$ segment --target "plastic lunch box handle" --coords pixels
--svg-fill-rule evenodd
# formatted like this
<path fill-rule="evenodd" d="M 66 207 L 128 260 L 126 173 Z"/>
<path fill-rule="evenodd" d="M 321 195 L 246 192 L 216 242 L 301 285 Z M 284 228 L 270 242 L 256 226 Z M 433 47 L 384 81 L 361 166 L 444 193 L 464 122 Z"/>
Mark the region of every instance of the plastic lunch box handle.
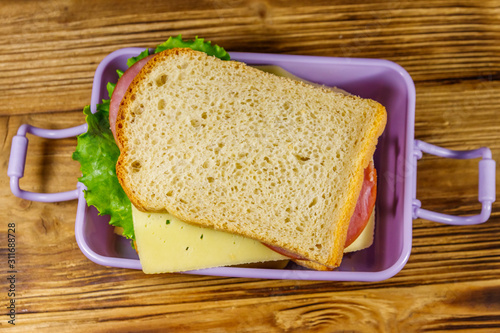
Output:
<path fill-rule="evenodd" d="M 85 124 L 70 128 L 56 130 L 39 128 L 25 124 L 19 127 L 17 134 L 13 137 L 7 175 L 10 177 L 10 185 L 12 193 L 18 197 L 31 201 L 50 202 L 56 202 L 77 199 L 78 195 L 79 189 L 64 192 L 50 193 L 40 193 L 25 191 L 19 188 L 19 179 L 23 177 L 25 167 L 28 144 L 28 139 L 25 134 L 29 133 L 41 137 L 51 139 L 58 139 L 76 136 L 87 131 L 87 124 Z"/>
<path fill-rule="evenodd" d="M 466 225 L 483 223 L 488 219 L 491 213 L 492 204 L 495 200 L 495 162 L 492 158 L 491 152 L 489 148 L 485 147 L 473 150 L 461 151 L 450 150 L 424 142 L 419 140 L 415 140 L 414 145 L 414 168 L 415 166 L 413 183 L 415 191 L 413 202 L 413 219 L 420 218 L 438 222 L 455 225 Z M 482 209 L 480 214 L 472 216 L 454 216 L 435 212 L 420 208 L 422 204 L 416 198 L 416 161 L 422 157 L 422 152 L 431 154 L 442 157 L 460 159 L 482 158 L 479 162 L 479 173 L 478 200 L 482 205 Z"/>

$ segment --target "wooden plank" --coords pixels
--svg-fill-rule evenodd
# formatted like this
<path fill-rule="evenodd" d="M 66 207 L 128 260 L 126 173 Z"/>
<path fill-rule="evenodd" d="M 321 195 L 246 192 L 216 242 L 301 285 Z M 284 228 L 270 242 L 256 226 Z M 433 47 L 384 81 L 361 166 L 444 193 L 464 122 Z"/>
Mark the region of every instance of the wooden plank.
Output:
<path fill-rule="evenodd" d="M 154 5 L 156 13 L 153 21 L 131 2 L 121 11 L 111 16 L 109 7 L 87 2 L 70 5 L 63 2 L 49 1 L 44 6 L 34 2 L 24 6 L 14 3 L 5 4 L 4 11 L 8 13 L 3 24 L 3 49 L 0 53 L 0 70 L 5 73 L 0 79 L 0 88 L 4 93 L 0 98 L 0 114 L 46 112 L 81 109 L 81 105 L 88 104 L 93 74 L 98 64 L 107 54 L 119 48 L 131 46 L 150 47 L 160 43 L 170 35 L 181 33 L 188 37 L 200 35 L 224 46 L 229 50 L 356 57 L 383 57 L 397 62 L 406 68 L 416 81 L 443 80 L 495 76 L 500 65 L 498 35 L 499 18 L 492 2 L 471 3 L 467 6 L 457 6 L 451 1 L 431 2 L 427 8 L 411 2 L 340 5 L 322 4 L 296 7 L 256 2 L 247 7 L 244 3 L 222 5 L 208 2 L 195 9 L 186 5 L 175 15 L 171 15 L 172 3 Z M 26 24 L 28 29 L 19 29 L 19 24 Z M 16 106 L 19 100 L 25 101 L 21 107 Z M 72 98 L 65 98 L 70 91 Z"/>
<path fill-rule="evenodd" d="M 8 325 L 6 314 L 0 322 L 0 329 L 16 331 L 78 331 L 107 332 L 113 331 L 274 332 L 328 332 L 337 331 L 380 332 L 455 331 L 491 332 L 500 329 L 500 248 L 499 203 L 494 203 L 492 216 L 487 223 L 474 226 L 449 226 L 419 219 L 413 221 L 413 244 L 411 256 L 401 272 L 389 280 L 373 283 L 241 279 L 173 274 L 147 276 L 139 271 L 98 266 L 86 258 L 76 244 L 74 233 L 76 202 L 42 203 L 23 200 L 12 196 L 6 175 L 12 137 L 22 123 L 48 128 L 65 128 L 83 124 L 82 106 L 89 103 L 94 69 L 106 55 L 119 48 L 132 46 L 149 47 L 161 42 L 171 35 L 202 36 L 235 51 L 383 58 L 398 62 L 413 76 L 417 92 L 415 137 L 451 149 L 470 149 L 488 145 L 497 160 L 500 155 L 500 120 L 498 116 L 500 53 L 500 1 L 307 1 L 231 1 L 167 1 L 46 1 L 36 2 L 3 2 L 0 7 L 3 20 L 0 38 L 0 115 L 1 165 L 0 254 L 4 261 L 0 282 L 0 301 L 7 315 L 9 282 L 7 278 L 8 223 L 16 223 L 16 326 Z M 454 161 L 426 155 L 418 163 L 418 197 L 425 208 L 449 214 L 478 214 L 480 207 L 477 201 L 477 161 Z M 27 165 L 21 187 L 30 191 L 53 192 L 73 189 L 80 173 L 78 163 L 70 158 L 76 144 L 75 138 L 53 140 L 30 137 Z"/>

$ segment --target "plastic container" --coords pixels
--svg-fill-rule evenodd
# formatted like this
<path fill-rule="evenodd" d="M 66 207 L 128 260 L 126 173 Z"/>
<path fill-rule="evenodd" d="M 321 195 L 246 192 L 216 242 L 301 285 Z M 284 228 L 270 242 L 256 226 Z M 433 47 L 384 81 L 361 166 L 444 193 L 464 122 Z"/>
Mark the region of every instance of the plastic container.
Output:
<path fill-rule="evenodd" d="M 348 281 L 379 281 L 392 277 L 404 267 L 410 255 L 412 243 L 412 219 L 421 218 L 448 224 L 473 224 L 485 222 L 491 213 L 491 205 L 495 200 L 495 163 L 488 148 L 466 151 L 451 151 L 414 139 L 415 88 L 411 76 L 400 66 L 387 60 L 244 53 L 232 52 L 232 59 L 255 65 L 276 65 L 301 78 L 329 86 L 336 86 L 361 97 L 375 99 L 387 108 L 388 120 L 385 132 L 380 138 L 374 158 L 378 176 L 378 193 L 376 207 L 376 226 L 374 243 L 370 248 L 344 256 L 341 266 L 333 271 L 311 271 L 290 264 L 286 269 L 261 269 L 226 267 L 186 272 L 190 274 L 277 279 Z M 75 236 L 80 249 L 90 260 L 101 265 L 134 269 L 142 269 L 138 257 L 127 240 L 114 234 L 107 217 L 98 215 L 94 207 L 88 207 L 83 195 L 84 184 L 77 183 L 77 189 L 60 193 L 31 193 L 19 189 L 19 180 L 23 175 L 28 143 L 26 132 L 46 138 L 58 138 L 74 136 L 86 131 L 86 124 L 62 130 L 48 130 L 22 125 L 13 140 L 8 172 L 12 191 L 16 196 L 30 200 L 49 202 L 78 199 L 75 228 Z M 450 216 L 422 209 L 416 193 L 417 162 L 423 152 L 449 158 L 479 158 L 479 188 L 478 199 L 482 206 L 481 214 L 473 216 Z M 126 70 L 126 60 L 144 50 L 137 48 L 126 48 L 111 53 L 99 65 L 95 75 L 90 108 L 95 112 L 95 105 L 107 97 L 106 82 L 117 82 L 116 69 Z"/>

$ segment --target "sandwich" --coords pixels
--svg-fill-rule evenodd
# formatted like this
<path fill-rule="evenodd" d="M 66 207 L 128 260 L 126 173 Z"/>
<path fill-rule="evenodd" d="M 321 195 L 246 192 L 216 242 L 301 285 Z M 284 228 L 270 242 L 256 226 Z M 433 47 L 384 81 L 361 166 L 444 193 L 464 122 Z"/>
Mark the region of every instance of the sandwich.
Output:
<path fill-rule="evenodd" d="M 88 107 L 84 111 L 90 130 L 78 138 L 78 145 L 73 157 L 82 164 L 82 176 L 79 180 L 86 185 L 86 198 L 89 205 L 94 205 L 101 213 L 111 215 L 110 224 L 121 227 L 123 236 L 135 240 L 140 259 L 151 237 L 142 242 L 136 239 L 134 217 L 142 214 L 147 218 L 157 217 L 163 232 L 169 233 L 174 244 L 175 234 L 168 228 L 176 221 L 197 229 L 201 239 L 206 239 L 204 231 L 221 233 L 257 244 L 271 260 L 290 259 L 299 264 L 313 269 L 330 270 L 340 265 L 345 248 L 373 223 L 376 192 L 376 171 L 373 165 L 373 156 L 378 138 L 384 130 L 386 119 L 385 107 L 376 102 L 272 74 L 229 59 L 228 52 L 199 38 L 184 42 L 179 35 L 158 46 L 153 55 L 147 50 L 131 60 L 127 72 L 119 72 L 119 83 L 107 85 L 111 99 L 99 104 L 97 114 L 91 114 Z M 152 268 L 149 272 L 155 273 L 168 270 Z"/>

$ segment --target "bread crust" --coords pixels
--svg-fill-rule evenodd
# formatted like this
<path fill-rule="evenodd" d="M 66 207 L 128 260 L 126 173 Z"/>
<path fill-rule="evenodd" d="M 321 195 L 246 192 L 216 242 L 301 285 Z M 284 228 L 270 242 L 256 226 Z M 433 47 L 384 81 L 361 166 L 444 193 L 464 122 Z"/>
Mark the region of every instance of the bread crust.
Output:
<path fill-rule="evenodd" d="M 133 104 L 137 94 L 144 90 L 144 83 L 155 68 L 164 62 L 180 57 L 197 58 L 206 58 L 206 54 L 188 49 L 172 49 L 157 54 L 145 65 L 138 75 L 134 78 L 121 102 L 116 124 L 117 139 L 121 147 L 121 154 L 116 167 L 117 176 L 125 192 L 135 206 L 142 211 L 167 211 L 186 222 L 240 234 L 276 246 L 289 249 L 317 263 L 308 266 L 317 269 L 337 267 L 341 261 L 349 222 L 355 208 L 358 196 L 362 186 L 364 170 L 372 158 L 378 138 L 382 134 L 386 121 L 386 115 L 385 108 L 376 102 L 363 100 L 365 104 L 370 105 L 376 115 L 366 132 L 362 147 L 352 166 L 349 187 L 346 192 L 347 198 L 345 204 L 337 208 L 338 219 L 324 228 L 323 232 L 333 237 L 333 245 L 321 255 L 318 255 L 311 250 L 305 250 L 288 240 L 284 242 L 274 238 L 264 238 L 249 229 L 244 229 L 229 223 L 222 225 L 203 217 L 196 217 L 173 205 L 166 204 L 162 207 L 155 206 L 150 202 L 137 193 L 130 181 L 130 165 L 134 162 L 129 159 L 129 152 L 134 149 L 134 145 L 128 136 L 127 127 L 131 125 L 130 115 L 133 111 Z M 241 63 L 229 61 L 224 64 L 230 71 L 239 71 L 243 74 L 256 71 L 256 70 Z M 309 87 L 302 82 L 281 78 L 289 83 L 286 85 Z M 361 99 L 353 96 L 342 96 L 346 101 L 357 102 Z M 335 94 L 327 89 L 313 88 L 320 90 L 325 94 Z M 239 214 L 231 217 L 232 220 L 242 219 L 243 215 Z M 332 216 L 333 212 L 329 212 L 324 216 Z M 261 72 L 263 76 L 272 75 Z"/>

